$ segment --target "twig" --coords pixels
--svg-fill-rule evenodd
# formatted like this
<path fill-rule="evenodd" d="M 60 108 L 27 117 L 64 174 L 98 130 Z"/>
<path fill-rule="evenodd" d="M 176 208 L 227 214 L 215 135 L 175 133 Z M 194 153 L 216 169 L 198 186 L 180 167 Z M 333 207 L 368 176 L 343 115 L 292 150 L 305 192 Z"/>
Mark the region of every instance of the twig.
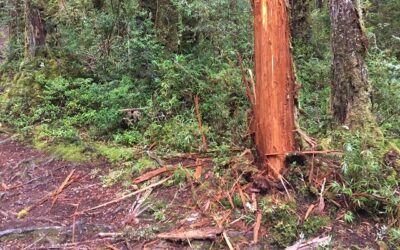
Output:
<path fill-rule="evenodd" d="M 309 176 L 309 183 L 312 183 L 314 171 L 314 162 L 315 154 L 312 154 L 311 166 Z"/>
<path fill-rule="evenodd" d="M 74 212 L 73 216 L 73 220 L 72 235 L 72 241 L 74 244 L 75 240 L 75 234 L 76 224 L 76 220 L 77 210 L 79 209 L 80 201 L 76 206 L 75 212 Z"/>
<path fill-rule="evenodd" d="M 63 191 L 65 187 L 72 183 L 70 180 L 73 175 L 75 171 L 75 169 L 73 169 L 65 179 L 63 182 L 56 191 L 52 193 L 53 198 L 51 206 L 49 210 L 49 213 L 53 207 L 55 203 L 58 198 L 58 195 Z"/>
<path fill-rule="evenodd" d="M 252 110 L 254 110 L 255 102 L 255 98 L 253 94 L 252 93 L 249 83 L 249 81 L 246 76 L 246 73 L 243 66 L 242 59 L 241 55 L 238 52 L 237 55 L 238 61 L 242 76 L 242 80 L 245 85 L 246 89 L 246 92 L 247 96 L 252 108 Z"/>
<path fill-rule="evenodd" d="M 203 130 L 201 117 L 199 109 L 199 98 L 197 94 L 195 97 L 195 108 L 198 121 L 199 128 L 202 138 L 202 150 L 200 151 L 207 151 L 208 149 L 208 147 L 205 135 Z"/>
<path fill-rule="evenodd" d="M 256 244 L 258 243 L 259 232 L 261 225 L 262 213 L 258 211 L 256 217 L 256 221 L 254 225 L 253 238 L 253 243 Z"/>
<path fill-rule="evenodd" d="M 34 204 L 28 207 L 21 210 L 17 213 L 17 218 L 21 218 L 28 214 L 31 210 L 38 206 L 39 206 L 44 203 L 52 197 L 57 197 L 58 193 L 59 194 L 68 186 L 75 180 L 70 178 L 74 172 L 74 170 L 71 171 L 71 172 L 64 181 L 59 188 L 43 197 L 43 198 Z"/>
<path fill-rule="evenodd" d="M 164 166 L 164 167 L 153 170 L 150 171 L 134 179 L 133 182 L 136 184 L 138 184 L 151 179 L 155 177 L 164 173 L 169 172 L 176 170 L 179 166 L 172 166 L 168 165 L 170 166 Z M 195 164 L 192 164 L 188 165 L 183 167 L 195 167 L 199 166 Z"/>
<path fill-rule="evenodd" d="M 101 237 L 110 237 L 115 238 L 124 236 L 123 235 L 123 233 L 109 232 L 102 232 L 98 233 L 98 236 Z"/>
<path fill-rule="evenodd" d="M 230 241 L 228 236 L 224 230 L 223 233 L 222 233 L 225 240 L 229 249 L 232 250 L 234 250 L 234 248 Z"/>
<path fill-rule="evenodd" d="M 100 205 L 84 210 L 79 213 L 80 214 L 81 214 L 98 209 L 121 201 L 136 195 L 149 189 L 153 188 L 162 184 L 168 180 L 172 178 L 172 176 L 170 176 L 160 181 L 143 188 L 134 192 L 128 194 L 116 199 L 110 201 Z"/>

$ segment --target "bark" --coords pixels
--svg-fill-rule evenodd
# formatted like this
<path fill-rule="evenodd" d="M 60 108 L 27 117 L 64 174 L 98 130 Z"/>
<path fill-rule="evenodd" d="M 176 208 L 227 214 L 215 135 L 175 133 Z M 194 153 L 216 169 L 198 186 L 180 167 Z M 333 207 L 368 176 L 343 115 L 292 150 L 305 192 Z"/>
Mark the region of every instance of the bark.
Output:
<path fill-rule="evenodd" d="M 309 14 L 311 7 L 311 1 L 309 0 L 291 0 L 290 3 L 291 11 L 290 15 L 291 17 L 290 19 L 291 35 L 296 38 L 301 38 L 305 39 L 308 34 L 306 32 L 310 30 L 310 26 L 307 21 L 307 17 Z"/>
<path fill-rule="evenodd" d="M 375 122 L 371 113 L 371 85 L 369 81 L 365 61 L 368 44 L 368 40 L 364 34 L 359 0 L 330 0 L 331 36 L 331 41 L 333 56 L 333 64 L 332 101 L 333 117 L 337 123 L 349 126 L 352 129 L 365 126 L 366 124 Z"/>
<path fill-rule="evenodd" d="M 38 7 L 33 4 L 31 0 L 25 0 L 25 7 L 24 5 L 25 11 L 25 57 L 36 57 L 39 53 L 44 51 L 46 38 L 46 33 L 44 20 L 42 19 L 41 14 Z"/>
<path fill-rule="evenodd" d="M 255 118 L 255 140 L 257 149 L 260 157 L 264 164 L 272 170 L 272 174 L 277 174 L 281 172 L 285 165 L 284 160 L 286 152 L 294 151 L 294 79 L 290 47 L 289 30 L 289 23 L 285 0 L 254 0 L 254 26 L 255 48 L 255 69 L 256 73 L 255 106 L 254 112 Z"/>

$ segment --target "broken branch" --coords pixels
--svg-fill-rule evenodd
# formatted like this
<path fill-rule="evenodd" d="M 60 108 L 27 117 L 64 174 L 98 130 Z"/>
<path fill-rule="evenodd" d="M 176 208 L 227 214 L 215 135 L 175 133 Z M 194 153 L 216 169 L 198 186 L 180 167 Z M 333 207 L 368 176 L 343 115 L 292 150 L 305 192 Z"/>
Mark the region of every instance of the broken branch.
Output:
<path fill-rule="evenodd" d="M 202 239 L 214 239 L 223 232 L 223 228 L 215 227 L 205 227 L 207 228 L 196 229 L 181 231 L 174 231 L 165 233 L 161 233 L 156 236 L 161 239 L 178 240 L 197 239 L 201 240 Z"/>
<path fill-rule="evenodd" d="M 116 199 L 110 201 L 100 205 L 84 210 L 79 213 L 80 214 L 81 214 L 107 206 L 121 201 L 136 195 L 145 191 L 149 189 L 153 188 L 162 184 L 171 178 L 173 177 L 171 176 L 152 184 L 134 192 L 128 194 Z"/>

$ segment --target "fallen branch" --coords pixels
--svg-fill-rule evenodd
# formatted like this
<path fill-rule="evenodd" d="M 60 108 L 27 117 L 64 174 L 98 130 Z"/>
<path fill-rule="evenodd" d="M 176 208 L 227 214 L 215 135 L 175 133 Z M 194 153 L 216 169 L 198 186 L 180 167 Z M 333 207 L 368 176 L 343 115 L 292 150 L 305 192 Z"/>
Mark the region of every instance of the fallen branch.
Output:
<path fill-rule="evenodd" d="M 55 203 L 58 198 L 58 196 L 65 188 L 67 186 L 72 183 L 73 180 L 70 181 L 71 178 L 75 171 L 75 169 L 73 169 L 65 179 L 63 182 L 56 191 L 52 193 L 53 198 L 51 206 L 49 210 L 50 212 L 53 207 Z"/>
<path fill-rule="evenodd" d="M 143 182 L 151 179 L 164 173 L 169 172 L 176 170 L 179 166 L 164 166 L 164 167 L 153 170 L 146 173 L 134 179 L 133 181 L 135 184 L 139 184 Z M 188 165 L 184 167 L 195 167 L 199 166 L 195 164 L 193 165 Z"/>
<path fill-rule="evenodd" d="M 270 156 L 291 155 L 306 155 L 323 154 L 343 154 L 343 151 L 339 150 L 325 150 L 323 151 L 295 151 L 283 153 L 272 153 L 264 155 L 266 156 Z"/>
<path fill-rule="evenodd" d="M 18 137 L 18 134 L 14 135 L 13 135 L 10 137 L 0 141 L 0 145 L 1 145 L 13 140 L 14 138 Z"/>
<path fill-rule="evenodd" d="M 75 169 L 74 168 L 61 185 L 61 186 L 54 191 L 49 194 L 48 194 L 41 199 L 39 201 L 32 205 L 19 211 L 16 216 L 20 219 L 21 218 L 27 215 L 31 210 L 44 203 L 52 197 L 56 197 L 68 186 L 75 180 L 73 179 L 71 179 L 73 172 L 74 174 Z"/>
<path fill-rule="evenodd" d="M 207 228 L 195 229 L 188 230 L 182 231 L 174 231 L 165 233 L 161 233 L 156 236 L 160 239 L 175 240 L 199 239 L 197 240 L 205 239 L 216 239 L 216 237 L 222 233 L 223 233 L 223 228 L 215 227 L 205 227 Z"/>
<path fill-rule="evenodd" d="M 258 243 L 259 232 L 261 225 L 262 214 L 261 212 L 257 212 L 256 221 L 254 226 L 253 237 L 253 243 L 256 244 Z"/>
<path fill-rule="evenodd" d="M 81 214 L 98 209 L 121 201 L 136 195 L 149 189 L 153 188 L 162 184 L 168 180 L 172 178 L 172 176 L 170 176 L 158 182 L 152 184 L 134 192 L 128 194 L 116 199 L 110 201 L 100 205 L 84 210 L 79 213 L 80 214 Z"/>
<path fill-rule="evenodd" d="M 313 249 L 317 247 L 318 246 L 326 244 L 330 242 L 331 238 L 330 236 L 326 236 L 321 238 L 319 237 L 309 240 L 305 242 L 298 242 L 292 246 L 285 248 L 285 250 L 304 250 Z"/>
<path fill-rule="evenodd" d="M 14 229 L 8 229 L 1 231 L 0 232 L 0 238 L 3 237 L 10 235 L 17 234 L 23 234 L 30 233 L 36 231 L 44 231 L 53 230 L 62 231 L 67 229 L 70 227 L 53 226 L 37 227 L 33 226 L 35 227 L 16 228 Z"/>
<path fill-rule="evenodd" d="M 228 236 L 224 230 L 223 235 L 223 236 L 228 246 L 229 250 L 234 250 L 234 248 L 231 242 L 230 241 Z"/>

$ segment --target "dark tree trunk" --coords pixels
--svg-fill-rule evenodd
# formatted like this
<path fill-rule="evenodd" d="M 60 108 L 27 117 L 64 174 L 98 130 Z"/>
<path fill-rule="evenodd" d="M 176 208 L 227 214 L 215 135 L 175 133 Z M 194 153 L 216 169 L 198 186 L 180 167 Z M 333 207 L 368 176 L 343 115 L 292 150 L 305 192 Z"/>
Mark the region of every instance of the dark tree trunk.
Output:
<path fill-rule="evenodd" d="M 294 150 L 294 78 L 290 48 L 289 27 L 288 15 L 285 0 L 254 0 L 254 28 L 255 50 L 255 70 L 256 74 L 255 105 L 254 109 L 255 121 L 254 125 L 256 146 L 263 163 L 271 169 L 274 176 L 280 174 L 285 165 L 284 161 L 286 153 Z"/>
<path fill-rule="evenodd" d="M 332 106 L 334 119 L 340 124 L 348 125 L 351 128 L 364 127 L 365 124 L 373 122 L 373 117 L 371 113 L 371 85 L 369 81 L 365 61 L 365 57 L 368 45 L 368 41 L 364 33 L 359 0 L 330 0 L 331 38 L 333 57 Z"/>
<path fill-rule="evenodd" d="M 318 9 L 322 9 L 323 7 L 323 0 L 316 0 L 316 6 Z"/>
<path fill-rule="evenodd" d="M 41 14 L 37 6 L 34 5 L 31 0 L 25 0 L 25 7 L 24 5 L 25 11 L 25 57 L 32 57 L 36 56 L 42 52 L 44 52 L 45 46 L 46 36 L 46 32 L 45 28 L 44 21 L 41 16 Z"/>
<path fill-rule="evenodd" d="M 307 34 L 307 33 L 310 29 L 307 19 L 308 16 L 311 8 L 310 3 L 312 2 L 309 0 L 290 0 L 290 5 L 291 9 L 290 14 L 291 18 L 290 19 L 291 35 L 295 38 L 306 38 Z"/>

